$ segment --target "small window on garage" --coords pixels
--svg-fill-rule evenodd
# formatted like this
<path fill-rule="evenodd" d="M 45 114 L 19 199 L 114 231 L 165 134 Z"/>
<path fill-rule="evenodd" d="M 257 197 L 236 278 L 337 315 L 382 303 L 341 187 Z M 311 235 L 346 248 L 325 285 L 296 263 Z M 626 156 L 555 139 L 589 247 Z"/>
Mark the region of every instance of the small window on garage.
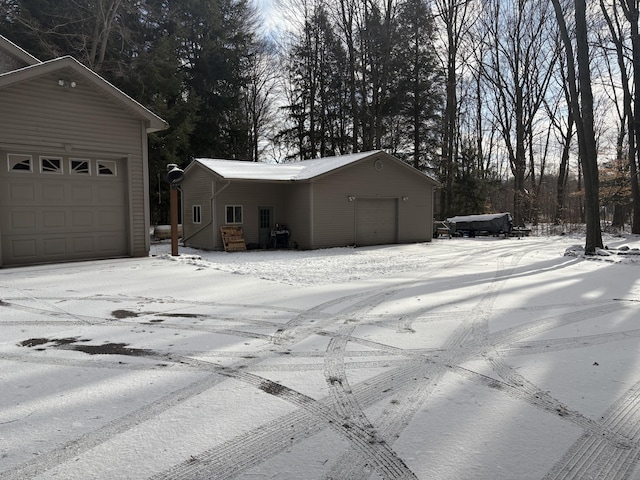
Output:
<path fill-rule="evenodd" d="M 97 160 L 97 174 L 100 176 L 117 176 L 116 165 L 116 161 L 101 160 Z"/>
<path fill-rule="evenodd" d="M 57 157 L 41 156 L 40 159 L 40 169 L 41 173 L 54 174 L 63 174 L 62 157 Z"/>
<path fill-rule="evenodd" d="M 243 221 L 243 207 L 240 205 L 226 205 L 226 224 L 241 224 Z"/>
<path fill-rule="evenodd" d="M 69 161 L 70 163 L 70 170 L 69 170 L 72 175 L 91 175 L 90 160 L 86 159 L 71 158 Z"/>
<path fill-rule="evenodd" d="M 192 222 L 195 224 L 200 224 L 201 222 L 201 206 L 199 205 L 193 205 L 192 208 Z"/>
<path fill-rule="evenodd" d="M 9 171 L 18 172 L 23 172 L 28 173 L 32 172 L 32 155 L 14 154 L 8 154 L 8 167 Z"/>

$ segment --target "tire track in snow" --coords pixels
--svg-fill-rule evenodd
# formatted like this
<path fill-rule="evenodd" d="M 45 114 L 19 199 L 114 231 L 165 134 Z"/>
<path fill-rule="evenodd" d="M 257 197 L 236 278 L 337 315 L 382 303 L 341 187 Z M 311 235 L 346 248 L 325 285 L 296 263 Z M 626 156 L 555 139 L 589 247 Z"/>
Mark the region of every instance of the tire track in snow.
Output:
<path fill-rule="evenodd" d="M 402 401 L 396 399 L 395 408 L 387 408 L 382 417 L 376 422 L 380 436 L 387 439 L 391 443 L 397 439 L 423 403 L 427 400 L 437 383 L 447 371 L 446 362 L 431 362 L 427 361 L 424 365 L 424 371 L 420 377 L 428 379 L 417 386 L 408 384 L 410 392 Z M 484 291 L 477 306 L 474 310 L 476 314 L 474 320 L 470 325 L 464 324 L 453 333 L 447 340 L 445 349 L 455 350 L 460 349 L 466 350 L 465 345 L 468 339 L 478 337 L 485 338 L 488 332 L 488 320 L 498 294 L 504 283 L 506 275 L 512 271 L 525 253 L 513 257 L 511 266 L 508 270 L 504 268 L 503 256 L 499 257 L 495 277 Z M 368 478 L 368 473 L 366 459 L 356 458 L 351 450 L 343 454 L 325 478 L 329 479 L 338 478 L 342 480 L 354 480 Z M 340 343 L 343 353 L 348 339 L 343 339 Z M 465 356 L 463 352 L 457 351 L 454 356 Z"/>
<path fill-rule="evenodd" d="M 429 397 L 447 370 L 444 365 L 434 365 L 424 362 L 420 362 L 413 378 L 409 378 L 402 384 L 396 386 L 393 390 L 393 395 L 378 418 L 373 422 L 380 436 L 390 445 L 396 441 L 419 409 Z M 363 480 L 369 478 L 372 472 L 364 458 L 357 457 L 352 450 L 342 454 L 329 471 L 323 477 L 328 480 L 338 479 L 343 480 Z"/>
<path fill-rule="evenodd" d="M 65 463 L 97 446 L 102 444 L 122 433 L 167 411 L 185 401 L 204 392 L 218 384 L 224 377 L 217 375 L 211 375 L 203 379 L 198 380 L 183 388 L 166 395 L 160 399 L 137 410 L 116 419 L 97 429 L 42 454 L 30 461 L 8 470 L 0 472 L 1 480 L 22 480 L 44 474 L 48 470 L 58 465 Z"/>
<path fill-rule="evenodd" d="M 206 381 L 167 395 L 160 400 L 111 422 L 103 427 L 41 455 L 36 459 L 2 473 L 9 480 L 28 478 L 40 474 L 85 452 L 136 426 L 157 416 L 187 400 L 217 385 L 222 378 L 229 377 L 228 373 L 221 376 L 220 373 L 232 371 L 207 362 L 202 362 L 173 354 L 157 354 L 157 360 L 169 360 L 201 370 L 217 372 Z M 298 315 L 292 323 L 295 329 L 298 321 L 301 329 L 296 329 L 294 336 L 291 331 L 277 348 L 262 352 L 249 359 L 243 358 L 239 366 L 246 368 L 258 363 L 268 356 L 282 352 L 288 343 L 294 341 L 307 331 L 314 329 L 316 325 L 306 328 L 301 320 L 310 317 L 314 318 L 323 317 L 333 318 L 323 313 L 324 310 L 366 295 L 371 295 L 371 291 L 337 298 L 301 313 L 297 310 Z M 391 458 L 391 472 L 397 468 L 403 469 L 402 463 L 385 445 L 377 449 Z M 385 463 L 383 454 L 377 461 L 383 469 Z M 355 438 L 354 433 L 346 432 L 348 438 Z M 351 429 L 351 425 L 347 423 L 343 430 Z M 352 431 L 358 432 L 357 424 Z M 69 366 L 74 366 L 74 362 L 69 362 Z M 379 295 L 376 289 L 374 296 Z M 62 365 L 66 362 L 61 360 Z"/>
<path fill-rule="evenodd" d="M 206 478 L 225 480 L 234 478 L 252 468 L 257 466 L 291 446 L 295 445 L 325 429 L 332 427 L 348 438 L 353 432 L 349 423 L 344 421 L 332 411 L 333 397 L 329 396 L 316 401 L 258 376 L 237 376 L 231 371 L 231 377 L 244 381 L 250 378 L 250 383 L 256 385 L 264 391 L 269 390 L 273 395 L 285 391 L 292 397 L 286 400 L 313 405 L 315 410 L 302 408 L 271 421 L 253 430 L 214 447 L 185 461 L 152 478 L 156 480 L 185 480 Z M 366 407 L 399 391 L 406 384 L 415 380 L 423 368 L 423 362 L 417 360 L 379 374 L 353 387 L 353 394 L 361 406 Z M 371 447 L 359 440 L 355 446 L 362 451 L 363 456 L 370 456 Z M 385 465 L 380 465 L 381 469 L 386 470 Z"/>
<path fill-rule="evenodd" d="M 464 375 L 464 370 L 454 365 L 465 360 L 486 354 L 497 346 L 505 345 L 515 340 L 520 340 L 539 333 L 590 318 L 594 318 L 615 310 L 596 306 L 592 309 L 586 309 L 575 315 L 567 314 L 546 319 L 528 324 L 523 328 L 516 328 L 486 336 L 478 335 L 484 327 L 481 321 L 477 321 L 475 326 L 476 330 L 463 341 L 451 338 L 443 350 L 449 350 L 449 354 L 430 364 L 421 363 L 422 371 L 434 373 L 437 366 L 441 372 L 447 371 L 442 366 L 450 363 L 453 370 Z M 552 398 L 547 398 L 540 400 L 532 398 L 530 390 L 537 390 L 532 385 L 522 389 L 507 382 L 503 382 L 508 388 L 500 389 L 507 394 L 523 400 L 532 402 L 550 413 L 557 414 L 556 408 L 559 402 Z M 485 385 L 489 388 L 496 388 L 497 381 L 472 372 L 468 377 L 475 381 Z M 248 453 L 254 453 L 258 456 L 250 465 L 256 465 L 265 460 L 264 451 L 265 443 L 257 443 L 254 447 L 258 451 L 250 449 Z M 585 428 L 602 431 L 601 427 L 596 428 L 592 423 L 584 422 L 580 415 L 576 415 L 573 421 Z M 332 478 L 352 478 L 343 475 L 348 473 L 341 468 L 341 464 L 335 464 L 332 471 L 338 474 Z M 493 306 L 490 301 L 491 293 L 482 297 L 485 301 L 486 310 L 483 315 L 490 315 Z M 297 320 L 301 323 L 292 326 L 293 330 L 300 327 L 304 330 L 307 325 L 303 313 Z M 397 384 L 395 388 L 397 392 L 411 385 L 411 380 L 407 377 L 405 382 Z M 274 437 L 281 439 L 280 445 L 294 445 L 276 432 Z M 387 417 L 391 426 L 401 432 L 403 427 L 398 423 Z M 294 434 L 295 438 L 306 435 L 309 429 L 302 428 Z M 348 460 L 354 458 L 367 458 L 357 451 L 352 457 L 342 457 Z M 363 407 L 368 404 L 356 394 L 356 401 Z M 384 438 L 383 430 L 380 423 L 374 422 L 378 427 L 379 436 Z M 325 423 L 317 423 L 318 419 L 314 417 L 316 428 L 326 428 Z M 334 318 L 328 318 L 325 324 L 327 325 L 333 322 Z M 300 331 L 298 336 L 303 339 L 305 331 Z M 313 328 L 309 328 L 306 333 L 313 333 Z M 612 445 L 611 438 L 607 439 L 608 445 Z M 230 476 L 222 476 L 216 478 L 233 478 Z M 350 463 L 352 473 L 354 469 L 354 464 Z M 391 432 L 393 428 L 388 428 L 386 432 Z M 186 478 L 203 478 L 195 476 Z M 247 464 L 244 469 L 251 468 Z M 515 379 L 508 377 L 514 383 Z M 498 292 L 494 292 L 494 299 Z M 339 332 L 344 336 L 346 332 Z M 363 475 L 362 471 L 356 475 Z M 269 441 L 274 440 L 272 435 Z M 354 392 L 358 391 L 356 385 Z M 313 318 L 313 313 L 308 318 Z M 416 376 L 420 375 L 416 371 Z M 411 411 L 408 416 L 412 416 Z M 362 464 L 358 463 L 358 468 Z M 211 468 L 208 472 L 212 472 Z"/>
<path fill-rule="evenodd" d="M 364 298 L 369 299 L 381 295 L 386 291 L 385 287 L 343 296 L 327 301 L 301 313 L 279 328 L 273 336 L 273 342 L 277 345 L 281 345 L 291 343 L 295 343 L 309 334 L 327 325 L 333 324 L 340 315 L 343 315 L 354 307 L 346 307 L 345 312 L 340 312 L 334 315 L 327 315 L 326 310 L 347 302 L 352 302 Z"/>
<path fill-rule="evenodd" d="M 617 342 L 640 337 L 640 329 L 616 332 L 576 337 L 556 339 L 541 340 L 526 342 L 517 342 L 510 345 L 505 345 L 500 348 L 500 354 L 506 356 L 517 356 L 570 350 Z"/>
<path fill-rule="evenodd" d="M 387 445 L 383 440 L 377 439 L 375 433 L 363 412 L 358 396 L 359 389 L 350 387 L 344 374 L 344 359 L 342 354 L 333 354 L 325 362 L 325 374 L 332 393 L 329 400 L 338 412 L 330 410 L 332 416 L 318 419 L 322 428 L 326 428 L 327 423 L 335 428 L 336 422 L 342 421 L 341 432 L 353 443 L 352 432 L 358 432 L 358 440 L 352 447 L 359 457 L 366 459 L 366 463 L 382 470 L 383 478 L 414 478 L 412 473 Z M 274 423 L 275 432 L 260 428 L 257 436 L 251 433 L 251 447 L 245 448 L 241 445 L 234 444 L 232 451 L 243 450 L 241 457 L 245 460 L 242 466 L 232 465 L 226 468 L 222 465 L 231 458 L 225 454 L 218 456 L 220 449 L 216 449 L 181 464 L 155 478 L 177 478 L 184 479 L 208 477 L 215 478 L 229 478 L 269 458 L 265 453 L 275 450 L 272 455 L 289 446 L 290 442 L 288 438 L 279 438 L 282 424 L 290 424 L 290 419 Z M 368 311 L 396 292 L 396 288 L 384 288 L 347 296 L 321 304 L 295 318 L 282 333 L 281 341 L 293 342 L 295 338 L 305 336 L 330 323 L 344 322 L 364 311 Z M 308 325 L 307 318 L 313 318 L 316 314 L 346 301 L 350 302 L 362 298 L 360 302 L 346 308 L 324 322 L 312 326 Z M 384 375 L 385 381 L 377 384 L 387 392 L 400 388 L 407 382 L 415 381 L 415 377 L 411 376 L 404 382 L 397 384 L 399 376 L 394 374 L 391 381 L 388 376 Z M 298 424 L 305 433 L 310 431 L 308 424 L 298 418 L 292 424 L 292 429 Z M 286 391 L 292 397 L 296 392 L 276 384 L 271 386 L 274 392 Z M 333 339 L 351 338 L 343 330 L 342 334 L 332 334 Z M 355 323 L 348 323 L 342 328 L 350 332 L 356 327 Z M 254 440 L 264 435 L 268 438 L 268 443 Z M 379 401 L 380 395 L 368 398 L 368 401 Z M 292 431 L 287 431 L 284 435 L 293 435 Z M 373 381 L 369 379 L 366 384 L 372 385 Z M 353 418 L 359 419 L 354 424 Z"/>
<path fill-rule="evenodd" d="M 565 405 L 553 397 L 547 392 L 542 391 L 536 386 L 514 370 L 500 359 L 491 359 L 490 364 L 494 370 L 504 381 L 499 383 L 492 379 L 475 374 L 475 380 L 485 384 L 489 387 L 499 390 L 514 398 L 521 399 L 534 406 L 559 417 L 580 427 L 594 435 L 598 435 L 605 441 L 617 448 L 630 449 L 629 438 L 610 428 L 583 415 L 576 411 L 571 410 Z"/>
<path fill-rule="evenodd" d="M 563 404 L 531 384 L 501 362 L 493 361 L 492 366 L 507 382 L 498 382 L 494 379 L 466 370 L 454 364 L 479 355 L 485 355 L 494 348 L 491 344 L 497 341 L 505 344 L 516 339 L 539 333 L 545 330 L 603 315 L 618 310 L 618 306 L 611 305 L 607 307 L 597 306 L 590 309 L 583 310 L 576 314 L 566 314 L 551 322 L 547 319 L 529 324 L 524 327 L 511 329 L 508 334 L 501 332 L 488 337 L 476 334 L 468 335 L 463 326 L 458 333 L 450 338 L 448 347 L 449 351 L 456 347 L 463 347 L 466 339 L 470 340 L 462 352 L 458 351 L 449 361 L 452 365 L 452 370 L 490 388 L 497 389 L 513 397 L 524 401 L 573 423 L 589 432 L 588 436 L 599 439 L 599 447 L 625 452 L 631 448 L 628 439 L 615 430 L 585 417 L 577 412 L 571 411 Z M 335 478 L 339 472 L 345 473 L 345 469 L 350 469 L 349 476 L 338 477 L 353 479 L 367 477 L 360 465 L 354 466 L 351 458 L 344 457 L 326 478 Z M 481 302 L 483 317 L 487 318 L 491 311 L 490 305 L 494 296 L 490 291 Z M 628 470 L 628 464 L 635 466 L 636 456 L 632 462 L 627 456 L 618 463 Z M 472 328 L 479 330 L 484 326 L 481 317 Z M 600 336 L 602 341 L 611 341 L 611 336 L 607 334 Z M 630 418 L 625 416 L 624 422 L 629 422 Z M 584 478 L 579 476 L 571 478 Z M 594 338 L 592 342 L 598 341 Z"/>
<path fill-rule="evenodd" d="M 594 479 L 621 480 L 629 478 L 640 462 L 640 381 L 624 394 L 606 413 L 602 418 L 602 425 L 628 439 L 629 445 L 624 448 L 611 444 L 603 436 L 591 431 L 586 432 L 569 450 L 544 478 L 544 480 L 571 480 Z"/>
<path fill-rule="evenodd" d="M 157 416 L 187 400 L 216 386 L 224 377 L 216 373 L 207 379 L 167 395 L 161 399 L 136 411 L 121 417 L 96 430 L 40 455 L 36 459 L 1 473 L 3 480 L 20 480 L 40 474 L 85 452 L 136 426 Z M 257 354 L 253 359 L 242 358 L 241 366 L 245 367 L 250 364 L 257 363 L 264 358 Z M 62 359 L 52 361 L 56 364 L 76 366 L 79 365 L 71 360 Z M 167 355 L 157 354 L 158 360 L 179 359 L 178 355 Z M 204 370 L 216 371 L 216 365 L 208 364 Z M 331 306 L 341 303 L 341 297 L 330 302 Z M 93 362 L 81 362 L 81 366 L 96 366 Z M 319 314 L 317 306 L 311 309 L 315 315 Z M 70 313 L 71 318 L 76 318 L 74 314 Z M 144 297 L 149 301 L 157 301 L 151 299 Z M 350 297 L 342 297 L 350 301 Z M 204 362 L 198 365 L 203 367 Z M 46 359 L 41 363 L 47 363 Z M 64 311 L 59 314 L 64 315 Z"/>
<path fill-rule="evenodd" d="M 363 354 L 372 356 L 383 351 L 392 352 L 414 360 L 400 360 L 383 376 L 351 387 L 353 399 L 361 409 L 387 398 L 395 399 L 414 391 L 416 409 L 429 398 L 431 388 L 446 371 L 453 371 L 489 388 L 494 388 L 525 401 L 530 401 L 531 392 L 536 390 L 532 384 L 518 385 L 519 379 L 505 366 L 491 364 L 503 380 L 503 387 L 498 387 L 499 381 L 473 372 L 465 371 L 456 365 L 473 358 L 486 357 L 497 349 L 501 353 L 507 353 L 510 343 L 524 340 L 530 336 L 607 313 L 607 309 L 596 305 L 595 310 L 583 309 L 573 319 L 570 314 L 552 317 L 493 334 L 483 333 L 482 321 L 476 324 L 476 330 L 461 342 L 451 337 L 437 358 L 429 351 L 407 351 L 380 344 L 377 351 Z M 232 478 L 304 439 L 326 428 L 332 428 L 345 436 L 343 429 L 332 427 L 331 415 L 340 418 L 333 409 L 334 397 L 328 397 L 318 402 L 323 406 L 304 410 L 301 405 L 292 416 L 285 417 L 286 421 L 291 421 L 291 428 L 282 431 L 281 419 L 250 432 L 244 437 L 227 442 L 220 453 L 214 448 L 175 467 L 164 478 Z M 342 342 L 358 343 L 375 348 L 374 343 L 350 337 L 347 330 L 331 333 L 315 331 L 320 326 L 327 326 L 344 317 L 347 310 L 335 315 L 329 315 L 320 309 L 311 309 L 305 312 L 296 311 L 297 317 L 279 337 L 280 344 L 271 353 L 263 352 L 258 360 L 243 363 L 259 367 L 259 361 L 282 354 L 284 346 L 313 334 L 340 336 Z M 415 411 L 408 405 L 403 414 L 409 419 L 405 422 L 395 402 L 388 408 L 392 415 L 374 421 L 378 436 L 390 445 L 394 432 L 401 432 Z M 297 393 L 257 376 L 243 378 L 230 369 L 228 376 L 255 386 L 269 393 L 281 395 L 285 401 L 295 404 L 307 401 Z M 367 458 L 372 453 L 365 444 L 353 444 L 353 458 Z M 333 478 L 360 478 L 342 475 L 356 475 L 343 470 L 337 462 L 332 470 L 338 474 Z M 547 398 L 538 405 L 551 413 L 555 399 Z M 193 368 L 216 371 L 214 366 L 196 362 L 189 365 Z M 487 297 L 484 315 L 490 315 L 494 307 Z M 628 456 L 619 461 L 635 465 L 636 457 Z M 627 404 L 627 409 L 636 409 L 637 399 Z M 307 321 L 316 320 L 320 316 L 323 321 L 307 326 Z M 338 368 L 348 369 L 349 365 L 337 363 Z M 633 423 L 634 415 L 622 416 Z M 613 445 L 610 439 L 601 448 Z M 245 452 L 247 460 L 237 458 Z M 349 303 L 356 298 L 343 297 Z M 379 464 L 378 468 L 387 468 L 386 464 Z M 416 378 L 425 380 L 417 383 Z M 613 425 L 608 431 L 614 431 Z M 392 451 L 384 453 L 394 455 Z"/>
<path fill-rule="evenodd" d="M 339 415 L 347 421 L 356 423 L 366 435 L 369 445 L 390 444 L 378 434 L 376 427 L 367 417 L 357 399 L 353 394 L 353 390 L 350 386 L 345 364 L 345 352 L 350 340 L 351 336 L 357 325 L 357 321 L 346 317 L 344 324 L 340 328 L 337 334 L 333 336 L 328 345 L 325 360 L 325 377 L 330 393 L 334 400 L 334 407 Z M 352 459 L 350 455 L 343 459 L 340 469 L 341 478 L 346 478 L 345 464 L 362 472 L 368 472 L 373 463 L 370 457 L 380 453 L 372 450 L 369 455 L 364 456 L 351 445 L 350 452 L 360 454 L 357 459 Z M 383 295 L 376 296 L 375 302 L 365 302 L 362 307 L 356 309 L 358 315 L 365 313 L 383 302 L 396 293 L 396 289 L 390 289 Z M 415 477 L 411 471 L 406 466 L 403 461 L 398 458 L 406 472 L 400 477 L 388 477 L 410 479 Z M 378 471 L 377 473 L 384 474 L 385 472 Z"/>
<path fill-rule="evenodd" d="M 503 347 L 508 352 L 511 345 L 521 341 L 529 337 L 542 334 L 552 330 L 582 322 L 583 321 L 593 319 L 623 310 L 632 308 L 630 305 L 619 302 L 605 302 L 589 307 L 575 310 L 557 315 L 554 315 L 495 332 L 491 337 L 491 342 L 494 348 L 501 352 Z M 580 346 L 583 337 L 573 337 L 575 346 Z M 610 334 L 602 334 L 607 336 Z M 572 343 L 568 339 L 567 342 Z"/>

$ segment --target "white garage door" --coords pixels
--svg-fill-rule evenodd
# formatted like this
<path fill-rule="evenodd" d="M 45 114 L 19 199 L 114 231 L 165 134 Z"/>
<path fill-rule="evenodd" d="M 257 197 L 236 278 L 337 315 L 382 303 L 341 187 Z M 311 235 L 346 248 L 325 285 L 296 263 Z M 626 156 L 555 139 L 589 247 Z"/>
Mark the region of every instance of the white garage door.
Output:
<path fill-rule="evenodd" d="M 0 235 L 3 266 L 117 257 L 127 255 L 126 202 L 126 182 L 123 165 L 120 161 L 83 158 L 8 154 L 2 181 L 5 185 L 0 194 Z"/>
<path fill-rule="evenodd" d="M 360 246 L 365 245 L 375 245 L 397 243 L 397 199 L 364 199 L 358 198 L 356 201 L 356 244 Z"/>

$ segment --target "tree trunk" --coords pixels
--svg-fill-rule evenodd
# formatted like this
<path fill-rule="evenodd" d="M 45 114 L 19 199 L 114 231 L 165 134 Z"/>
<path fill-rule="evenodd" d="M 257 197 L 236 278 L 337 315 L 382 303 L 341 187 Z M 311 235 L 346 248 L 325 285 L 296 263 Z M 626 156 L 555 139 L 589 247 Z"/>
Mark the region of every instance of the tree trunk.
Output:
<path fill-rule="evenodd" d="M 593 118 L 593 98 L 590 73 L 585 0 L 574 0 L 575 8 L 576 56 L 579 74 L 576 80 L 576 62 L 574 58 L 573 49 L 562 10 L 559 0 L 552 0 L 556 14 L 566 52 L 571 103 L 578 135 L 579 153 L 584 175 L 586 224 L 585 254 L 594 254 L 597 248 L 603 248 L 599 211 L 599 184 L 597 160 L 597 154 Z M 578 84 L 579 80 L 580 96 L 578 92 Z"/>
<path fill-rule="evenodd" d="M 635 137 L 636 151 L 634 156 L 629 158 L 631 187 L 632 191 L 633 206 L 632 233 L 640 234 L 640 188 L 638 182 L 638 162 L 637 157 L 638 153 L 637 148 L 640 144 L 640 94 L 639 96 L 640 88 L 640 47 L 639 14 L 636 0 L 631 1 L 627 0 L 628 9 L 627 14 L 631 29 L 632 52 L 633 62 L 633 81 L 635 89 L 634 101 L 633 130 Z"/>
<path fill-rule="evenodd" d="M 568 166 L 571 148 L 571 140 L 573 133 L 573 117 L 572 113 L 569 113 L 567 131 L 567 133 L 563 147 L 557 182 L 556 197 L 556 209 L 554 221 L 555 225 L 560 225 L 563 221 L 565 217 L 566 188 L 568 177 Z"/>

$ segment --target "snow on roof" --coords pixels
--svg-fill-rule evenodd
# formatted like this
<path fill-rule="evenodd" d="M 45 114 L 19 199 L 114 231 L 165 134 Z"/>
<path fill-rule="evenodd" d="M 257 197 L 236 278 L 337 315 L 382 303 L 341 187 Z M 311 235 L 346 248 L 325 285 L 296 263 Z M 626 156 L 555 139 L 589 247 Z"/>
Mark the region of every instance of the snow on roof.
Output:
<path fill-rule="evenodd" d="M 461 222 L 487 221 L 488 221 L 504 217 L 507 214 L 510 218 L 510 213 L 498 213 L 496 214 L 483 214 L 463 216 L 458 216 L 447 218 L 447 221 L 452 223 Z"/>
<path fill-rule="evenodd" d="M 380 152 L 378 150 L 359 153 L 308 160 L 298 162 L 278 164 L 255 162 L 200 158 L 194 160 L 225 179 L 248 180 L 291 181 L 307 180 L 340 168 Z"/>

